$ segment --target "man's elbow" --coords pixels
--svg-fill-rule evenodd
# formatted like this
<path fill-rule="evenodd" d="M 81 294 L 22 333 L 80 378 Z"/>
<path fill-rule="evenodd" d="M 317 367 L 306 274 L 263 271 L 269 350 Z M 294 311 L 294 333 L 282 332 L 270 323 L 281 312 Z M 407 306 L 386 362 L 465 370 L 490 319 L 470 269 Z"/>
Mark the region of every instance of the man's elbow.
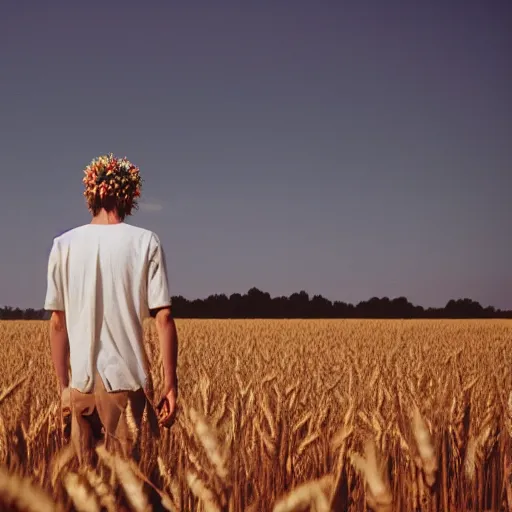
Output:
<path fill-rule="evenodd" d="M 174 322 L 171 311 L 170 307 L 166 307 L 158 310 L 155 316 L 155 320 L 156 324 L 159 328 L 165 328 L 174 324 Z"/>
<path fill-rule="evenodd" d="M 65 313 L 62 311 L 53 311 L 50 320 L 50 329 L 55 332 L 60 332 L 58 333 L 66 332 L 66 324 Z"/>

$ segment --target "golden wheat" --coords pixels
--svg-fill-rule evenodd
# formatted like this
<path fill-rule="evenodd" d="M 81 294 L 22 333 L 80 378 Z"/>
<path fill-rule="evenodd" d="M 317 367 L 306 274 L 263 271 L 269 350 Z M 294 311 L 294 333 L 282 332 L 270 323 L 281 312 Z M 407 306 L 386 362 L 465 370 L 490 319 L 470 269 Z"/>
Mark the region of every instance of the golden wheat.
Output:
<path fill-rule="evenodd" d="M 0 322 L 0 340 L 5 363 L 0 378 L 0 457 L 2 461 L 0 507 L 16 507 L 20 510 L 120 510 L 121 505 L 132 510 L 218 510 L 222 512 L 288 510 L 358 511 L 367 506 L 374 510 L 423 510 L 427 511 L 512 510 L 512 344 L 512 321 L 244 320 L 178 320 L 180 397 L 175 425 L 157 440 L 150 438 L 146 416 L 140 431 L 126 411 L 132 441 L 140 444 L 141 459 L 138 465 L 98 446 L 100 461 L 97 468 L 80 467 L 62 434 L 57 387 L 50 358 L 47 322 Z M 145 342 L 152 365 L 151 388 L 158 397 L 163 381 L 158 340 L 153 320 L 145 325 Z"/>

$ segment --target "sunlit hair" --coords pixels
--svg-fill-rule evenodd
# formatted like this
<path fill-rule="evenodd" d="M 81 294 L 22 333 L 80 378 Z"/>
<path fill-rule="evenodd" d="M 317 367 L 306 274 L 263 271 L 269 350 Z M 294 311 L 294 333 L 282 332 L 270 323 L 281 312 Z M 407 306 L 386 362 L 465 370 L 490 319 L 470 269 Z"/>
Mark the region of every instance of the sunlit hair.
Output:
<path fill-rule="evenodd" d="M 122 219 L 131 214 L 133 209 L 138 209 L 137 199 L 140 195 L 142 182 L 138 168 L 125 158 L 120 159 L 111 154 L 96 157 L 84 170 L 85 176 L 83 180 L 85 187 L 84 195 L 89 209 L 95 217 L 103 208 L 109 212 L 114 211 Z"/>

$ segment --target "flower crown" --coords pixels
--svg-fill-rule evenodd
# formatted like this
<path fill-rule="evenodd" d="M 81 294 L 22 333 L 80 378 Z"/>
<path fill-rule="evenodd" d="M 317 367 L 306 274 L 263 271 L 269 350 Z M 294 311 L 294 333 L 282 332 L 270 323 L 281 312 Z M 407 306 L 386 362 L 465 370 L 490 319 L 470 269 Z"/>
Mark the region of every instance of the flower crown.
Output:
<path fill-rule="evenodd" d="M 84 172 L 85 176 L 82 181 L 85 185 L 84 195 L 86 198 L 90 209 L 96 199 L 115 198 L 118 204 L 123 204 L 128 211 L 137 206 L 137 199 L 140 195 L 142 181 L 138 168 L 125 158 L 119 159 L 111 153 L 108 155 L 102 155 L 95 159 L 85 168 Z"/>

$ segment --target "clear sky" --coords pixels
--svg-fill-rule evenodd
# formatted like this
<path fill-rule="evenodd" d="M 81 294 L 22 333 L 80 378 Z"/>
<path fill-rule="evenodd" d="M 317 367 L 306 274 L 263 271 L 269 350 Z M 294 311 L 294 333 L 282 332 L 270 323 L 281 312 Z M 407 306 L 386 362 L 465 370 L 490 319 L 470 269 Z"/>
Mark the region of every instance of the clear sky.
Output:
<path fill-rule="evenodd" d="M 375 296 L 407 296 L 415 305 L 442 306 L 451 298 L 467 297 L 502 308 L 512 308 L 512 3 L 508 1 L 295 1 L 86 2 L 10 1 L 0 3 L 0 174 L 2 193 L 0 236 L 0 305 L 42 308 L 45 293 L 47 259 L 53 236 L 90 220 L 82 195 L 82 169 L 97 155 L 110 152 L 127 157 L 142 169 L 144 202 L 129 222 L 158 232 L 166 250 L 172 294 L 196 299 L 214 293 L 244 293 L 253 285 L 275 296 L 302 290 L 353 303 Z"/>

